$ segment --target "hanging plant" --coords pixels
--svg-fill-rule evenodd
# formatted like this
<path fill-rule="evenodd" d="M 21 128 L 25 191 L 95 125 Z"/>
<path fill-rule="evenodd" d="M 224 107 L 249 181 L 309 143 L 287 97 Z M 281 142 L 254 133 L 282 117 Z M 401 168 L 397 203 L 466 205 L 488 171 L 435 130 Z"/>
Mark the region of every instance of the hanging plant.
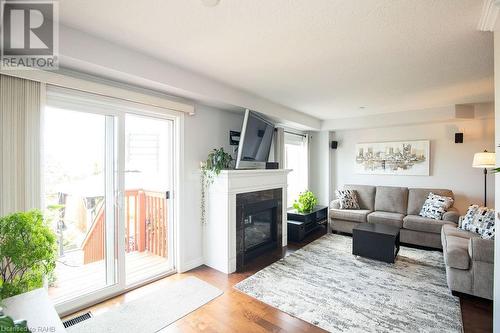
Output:
<path fill-rule="evenodd" d="M 206 191 L 213 182 L 215 177 L 220 174 L 221 171 L 225 169 L 229 169 L 233 160 L 232 156 L 228 152 L 227 154 L 222 147 L 218 149 L 213 149 L 208 155 L 207 160 L 201 163 L 201 219 L 202 223 L 206 223 Z"/>

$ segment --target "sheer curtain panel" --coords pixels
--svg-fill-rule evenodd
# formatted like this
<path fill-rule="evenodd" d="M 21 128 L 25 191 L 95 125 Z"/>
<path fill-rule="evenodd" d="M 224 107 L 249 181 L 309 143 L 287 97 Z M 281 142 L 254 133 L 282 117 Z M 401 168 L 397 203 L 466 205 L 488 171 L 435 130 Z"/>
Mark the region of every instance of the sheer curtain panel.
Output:
<path fill-rule="evenodd" d="M 28 210 L 34 208 L 41 208 L 40 149 L 40 130 L 42 87 L 41 83 L 5 75 L 0 75 L 0 169 L 1 173 L 0 180 L 0 217 L 13 212 Z"/>

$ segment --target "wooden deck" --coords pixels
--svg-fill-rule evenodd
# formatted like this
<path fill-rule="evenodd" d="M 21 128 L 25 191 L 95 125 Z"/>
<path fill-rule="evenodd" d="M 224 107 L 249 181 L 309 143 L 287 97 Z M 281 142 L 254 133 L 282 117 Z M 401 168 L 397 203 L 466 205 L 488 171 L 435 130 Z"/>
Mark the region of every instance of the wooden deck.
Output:
<path fill-rule="evenodd" d="M 83 252 L 79 251 L 73 254 L 72 260 L 66 263 L 58 262 L 55 270 L 56 280 L 53 287 L 49 287 L 49 295 L 55 303 L 98 290 L 106 287 L 105 272 L 105 262 L 102 260 L 86 264 L 79 257 L 83 257 Z M 149 252 L 135 252 L 126 253 L 126 276 L 127 284 L 137 282 L 148 277 L 160 274 L 167 270 L 167 258 L 153 254 Z"/>

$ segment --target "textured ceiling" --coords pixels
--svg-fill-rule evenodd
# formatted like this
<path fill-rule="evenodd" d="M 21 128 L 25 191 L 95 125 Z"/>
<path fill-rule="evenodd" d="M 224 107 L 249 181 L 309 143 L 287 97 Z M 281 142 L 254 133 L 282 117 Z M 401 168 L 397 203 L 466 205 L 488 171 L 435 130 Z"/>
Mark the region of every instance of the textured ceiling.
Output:
<path fill-rule="evenodd" d="M 446 105 L 493 100 L 493 39 L 491 33 L 479 32 L 475 29 L 481 13 L 482 1 L 477 0 L 221 0 L 217 7 L 205 7 L 200 0 L 105 0 L 60 0 L 60 17 L 63 24 L 103 38 L 206 75 L 221 81 L 322 119 L 414 110 Z"/>

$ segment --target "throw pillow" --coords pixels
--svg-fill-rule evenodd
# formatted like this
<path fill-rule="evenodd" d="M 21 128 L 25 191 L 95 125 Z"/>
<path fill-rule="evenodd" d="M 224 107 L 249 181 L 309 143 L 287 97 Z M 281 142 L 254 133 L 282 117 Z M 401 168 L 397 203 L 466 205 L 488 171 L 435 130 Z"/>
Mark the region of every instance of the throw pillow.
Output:
<path fill-rule="evenodd" d="M 494 239 L 495 233 L 495 211 L 486 207 L 481 207 L 477 205 L 471 205 L 468 210 L 462 221 L 461 228 L 462 229 L 479 234 L 484 239 Z"/>
<path fill-rule="evenodd" d="M 340 209 L 360 209 L 359 202 L 358 204 L 357 194 L 355 190 L 336 190 L 336 195 L 340 202 Z"/>
<path fill-rule="evenodd" d="M 454 201 L 451 197 L 447 197 L 434 194 L 430 192 L 419 214 L 420 216 L 437 220 L 441 220 L 444 213 L 452 206 Z"/>

